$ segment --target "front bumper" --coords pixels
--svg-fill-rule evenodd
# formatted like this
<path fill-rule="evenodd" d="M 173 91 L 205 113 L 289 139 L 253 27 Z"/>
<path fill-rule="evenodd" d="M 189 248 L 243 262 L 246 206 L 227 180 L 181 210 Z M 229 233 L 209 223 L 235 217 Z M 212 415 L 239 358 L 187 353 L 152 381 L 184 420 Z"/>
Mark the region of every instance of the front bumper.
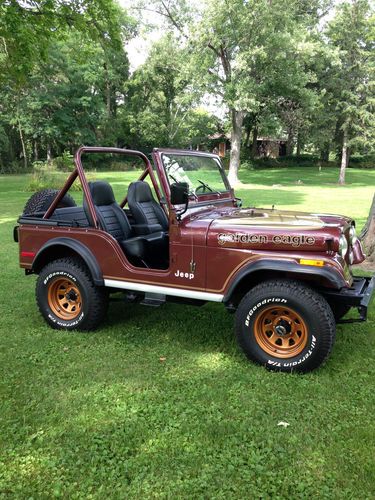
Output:
<path fill-rule="evenodd" d="M 326 291 L 324 295 L 329 299 L 339 303 L 358 308 L 360 316 L 357 320 L 366 322 L 368 309 L 374 297 L 375 291 L 375 275 L 372 277 L 354 277 L 351 288 L 343 288 L 339 291 Z M 351 320 L 344 320 L 341 322 L 349 321 L 353 321 Z"/>

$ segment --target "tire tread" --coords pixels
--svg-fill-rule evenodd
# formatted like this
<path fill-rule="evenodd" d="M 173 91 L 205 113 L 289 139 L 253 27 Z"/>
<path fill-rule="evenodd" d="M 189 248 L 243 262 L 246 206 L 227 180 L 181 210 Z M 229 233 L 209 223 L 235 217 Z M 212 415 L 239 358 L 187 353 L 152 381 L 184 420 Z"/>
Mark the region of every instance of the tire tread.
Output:
<path fill-rule="evenodd" d="M 42 212 L 47 210 L 56 196 L 59 190 L 48 188 L 50 189 L 45 189 L 35 192 L 27 201 L 23 210 L 23 215 L 31 215 L 37 212 Z M 76 206 L 75 200 L 67 193 L 64 196 L 60 203 L 59 207 L 71 207 Z"/>
<path fill-rule="evenodd" d="M 82 324 L 77 327 L 78 330 L 94 330 L 101 323 L 105 316 L 108 304 L 108 294 L 105 289 L 97 286 L 93 283 L 90 273 L 86 265 L 77 257 L 66 257 L 51 261 L 43 268 L 39 276 L 36 286 L 36 295 L 38 307 L 41 314 L 44 318 L 43 307 L 40 301 L 39 292 L 39 285 L 42 273 L 47 275 L 51 272 L 56 271 L 56 266 L 60 267 L 60 270 L 66 270 L 73 274 L 78 271 L 83 277 L 85 282 L 84 285 L 91 304 L 90 310 L 90 315 L 87 315 Z M 49 323 L 53 328 L 60 328 L 62 327 Z"/>
<path fill-rule="evenodd" d="M 290 294 L 298 300 L 305 300 L 310 303 L 314 312 L 318 317 L 318 321 L 325 326 L 325 331 L 322 333 L 320 341 L 321 342 L 319 351 L 315 357 L 307 363 L 305 370 L 303 366 L 299 367 L 299 371 L 306 372 L 318 367 L 326 361 L 332 350 L 335 341 L 336 323 L 332 310 L 325 298 L 309 287 L 296 281 L 288 280 L 283 281 L 279 280 L 270 280 L 257 285 L 246 294 L 241 301 L 236 313 L 236 330 L 238 342 L 248 358 L 257 363 L 260 362 L 246 346 L 244 337 L 241 333 L 241 323 L 243 320 L 243 310 L 249 308 L 248 304 L 250 300 L 256 303 L 258 294 L 267 292 L 270 294 Z"/>

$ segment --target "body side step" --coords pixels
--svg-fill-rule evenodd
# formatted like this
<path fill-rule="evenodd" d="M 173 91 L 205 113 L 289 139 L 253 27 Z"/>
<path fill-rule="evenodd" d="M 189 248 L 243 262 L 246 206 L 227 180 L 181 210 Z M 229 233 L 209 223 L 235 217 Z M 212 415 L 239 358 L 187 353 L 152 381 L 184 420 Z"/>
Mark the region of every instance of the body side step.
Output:
<path fill-rule="evenodd" d="M 158 307 L 166 302 L 166 296 L 162 294 L 154 293 L 145 293 L 145 297 L 144 298 L 139 304 L 151 307 Z"/>

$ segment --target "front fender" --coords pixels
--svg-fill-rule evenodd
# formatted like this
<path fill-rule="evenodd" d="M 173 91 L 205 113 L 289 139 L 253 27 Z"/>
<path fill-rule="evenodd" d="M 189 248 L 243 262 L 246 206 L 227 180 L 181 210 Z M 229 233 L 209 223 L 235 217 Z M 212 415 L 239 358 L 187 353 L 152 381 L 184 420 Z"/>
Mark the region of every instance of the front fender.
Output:
<path fill-rule="evenodd" d="M 344 287 L 348 287 L 348 284 L 340 273 L 332 266 L 315 267 L 307 265 L 300 265 L 294 261 L 288 260 L 277 261 L 270 259 L 262 259 L 250 264 L 239 270 L 229 283 L 224 297 L 223 302 L 229 302 L 238 285 L 244 280 L 255 276 L 256 273 L 268 272 L 283 273 L 289 277 L 287 278 L 308 281 L 316 281 L 325 283 L 327 287 L 339 290 Z"/>

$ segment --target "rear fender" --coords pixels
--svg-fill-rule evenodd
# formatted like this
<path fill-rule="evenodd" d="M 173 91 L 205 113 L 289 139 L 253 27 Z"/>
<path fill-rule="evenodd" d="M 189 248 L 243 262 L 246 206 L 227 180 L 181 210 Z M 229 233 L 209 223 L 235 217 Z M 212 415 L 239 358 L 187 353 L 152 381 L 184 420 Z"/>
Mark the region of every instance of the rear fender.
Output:
<path fill-rule="evenodd" d="M 64 255 L 64 249 L 66 249 L 70 255 L 74 253 L 84 261 L 88 268 L 95 285 L 104 286 L 104 282 L 102 272 L 96 258 L 90 250 L 83 244 L 78 241 L 71 238 L 62 237 L 58 237 L 48 241 L 46 244 L 41 247 L 34 259 L 32 265 L 32 272 L 39 273 L 46 263 L 57 258 Z"/>

